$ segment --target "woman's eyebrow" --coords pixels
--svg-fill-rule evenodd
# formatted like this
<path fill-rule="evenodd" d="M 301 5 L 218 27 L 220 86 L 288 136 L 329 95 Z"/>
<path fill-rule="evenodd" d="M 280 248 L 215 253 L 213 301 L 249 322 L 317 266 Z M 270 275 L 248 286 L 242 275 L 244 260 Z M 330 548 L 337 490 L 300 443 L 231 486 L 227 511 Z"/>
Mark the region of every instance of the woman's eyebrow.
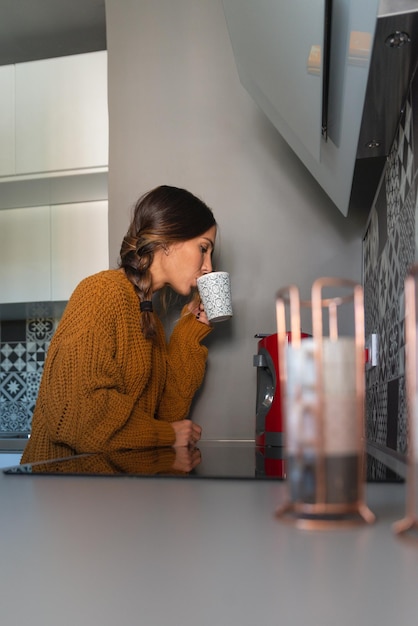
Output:
<path fill-rule="evenodd" d="M 204 238 L 210 245 L 213 250 L 214 248 L 214 243 L 210 238 L 204 237 Z"/>

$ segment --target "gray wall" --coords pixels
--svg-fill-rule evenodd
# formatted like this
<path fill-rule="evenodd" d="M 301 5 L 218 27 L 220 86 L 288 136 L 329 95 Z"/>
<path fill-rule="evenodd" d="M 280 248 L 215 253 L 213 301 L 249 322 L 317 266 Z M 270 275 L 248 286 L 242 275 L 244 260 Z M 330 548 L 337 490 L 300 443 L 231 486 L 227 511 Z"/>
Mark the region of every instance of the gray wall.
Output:
<path fill-rule="evenodd" d="M 194 405 L 193 418 L 201 424 L 206 438 L 250 438 L 254 437 L 255 374 L 251 359 L 258 346 L 254 334 L 258 332 L 275 332 L 275 293 L 278 288 L 293 283 L 300 287 L 303 297 L 307 297 L 312 281 L 319 276 L 339 276 L 361 281 L 361 248 L 366 216 L 343 217 L 253 102 L 239 82 L 220 0 L 106 0 L 110 136 L 109 195 L 110 265 L 115 266 L 121 241 L 128 224 L 133 204 L 140 194 L 159 184 L 170 184 L 187 188 L 204 199 L 214 210 L 220 229 L 218 240 L 218 268 L 231 272 L 235 318 L 216 327 L 207 341 L 210 352 L 206 379 Z"/>

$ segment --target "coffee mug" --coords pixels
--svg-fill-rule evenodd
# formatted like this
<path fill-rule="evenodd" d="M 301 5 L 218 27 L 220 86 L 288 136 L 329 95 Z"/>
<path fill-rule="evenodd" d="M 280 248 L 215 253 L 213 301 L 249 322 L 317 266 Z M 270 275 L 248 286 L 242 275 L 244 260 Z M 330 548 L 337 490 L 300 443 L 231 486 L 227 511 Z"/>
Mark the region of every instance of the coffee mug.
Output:
<path fill-rule="evenodd" d="M 197 279 L 197 285 L 200 297 L 206 313 L 207 317 L 210 322 L 220 322 L 231 318 L 233 314 L 231 299 L 230 280 L 229 273 L 224 271 L 219 271 L 206 274 Z"/>

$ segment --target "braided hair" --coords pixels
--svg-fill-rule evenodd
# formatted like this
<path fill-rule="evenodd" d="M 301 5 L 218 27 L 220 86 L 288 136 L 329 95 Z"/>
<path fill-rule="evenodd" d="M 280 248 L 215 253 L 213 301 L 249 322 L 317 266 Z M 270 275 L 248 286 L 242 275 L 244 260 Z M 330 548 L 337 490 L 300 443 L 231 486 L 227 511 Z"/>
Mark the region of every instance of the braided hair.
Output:
<path fill-rule="evenodd" d="M 134 208 L 132 221 L 121 245 L 119 267 L 123 268 L 127 277 L 133 285 L 138 296 L 141 309 L 141 323 L 144 336 L 149 339 L 153 338 L 156 333 L 156 326 L 150 303 L 152 296 L 152 281 L 150 269 L 154 258 L 155 251 L 160 248 L 165 248 L 172 243 L 183 242 L 200 236 L 216 224 L 212 211 L 206 204 L 187 190 L 175 187 L 163 185 L 148 192 L 139 198 Z"/>

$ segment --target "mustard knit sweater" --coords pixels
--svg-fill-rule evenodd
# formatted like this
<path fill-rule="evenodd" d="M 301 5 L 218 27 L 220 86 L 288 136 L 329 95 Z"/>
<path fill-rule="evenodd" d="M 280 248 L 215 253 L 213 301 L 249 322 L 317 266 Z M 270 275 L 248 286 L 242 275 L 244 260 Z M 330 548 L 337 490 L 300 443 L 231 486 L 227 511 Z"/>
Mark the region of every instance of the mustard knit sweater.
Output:
<path fill-rule="evenodd" d="M 61 460 L 52 460 L 45 462 L 38 462 L 31 465 L 31 474 L 52 474 L 111 475 L 117 474 L 140 475 L 186 476 L 189 472 L 173 469 L 176 458 L 176 453 L 173 447 L 150 448 L 134 450 L 120 450 L 108 453 L 85 455 L 71 456 Z"/>
<path fill-rule="evenodd" d="M 168 346 L 161 321 L 157 318 L 157 337 L 153 340 L 145 339 L 140 327 L 139 301 L 132 285 L 121 270 L 106 270 L 83 280 L 72 294 L 49 347 L 35 410 L 33 415 L 31 436 L 22 457 L 22 464 L 88 452 L 102 452 L 147 446 L 171 446 L 176 438 L 170 422 L 187 418 L 193 397 L 203 380 L 208 349 L 199 342 L 211 331 L 210 327 L 197 321 L 185 308 L 171 335 Z"/>

